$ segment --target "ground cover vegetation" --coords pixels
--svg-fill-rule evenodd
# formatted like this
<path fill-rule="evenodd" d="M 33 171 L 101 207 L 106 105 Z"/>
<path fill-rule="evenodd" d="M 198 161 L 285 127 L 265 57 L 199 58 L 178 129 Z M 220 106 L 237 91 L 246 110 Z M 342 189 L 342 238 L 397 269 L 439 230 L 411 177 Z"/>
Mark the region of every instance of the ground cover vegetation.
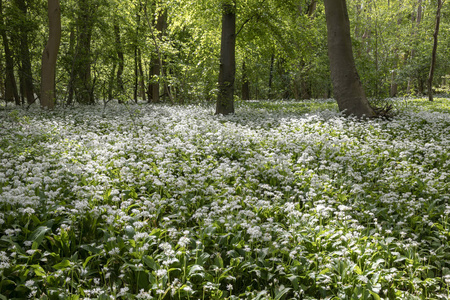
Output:
<path fill-rule="evenodd" d="M 439 97 L 432 106 L 426 99 L 394 100 L 400 112 L 390 120 L 376 119 L 363 121 L 340 115 L 333 100 L 297 102 L 237 102 L 235 115 L 215 116 L 213 105 L 172 106 L 159 104 L 113 104 L 44 111 L 36 108 L 0 111 L 0 299 L 392 299 L 448 299 L 450 295 L 450 116 L 450 100 Z"/>

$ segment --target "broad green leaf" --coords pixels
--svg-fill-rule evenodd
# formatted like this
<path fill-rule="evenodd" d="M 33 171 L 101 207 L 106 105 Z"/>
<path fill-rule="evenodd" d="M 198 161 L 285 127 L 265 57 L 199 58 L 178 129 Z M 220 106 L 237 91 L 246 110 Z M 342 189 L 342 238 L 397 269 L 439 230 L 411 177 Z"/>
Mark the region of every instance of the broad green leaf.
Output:
<path fill-rule="evenodd" d="M 381 300 L 380 296 L 376 293 L 372 291 L 369 291 L 372 296 L 375 300 Z"/>
<path fill-rule="evenodd" d="M 50 228 L 46 226 L 40 226 L 34 230 L 30 237 L 30 240 L 33 241 L 32 248 L 33 250 L 38 249 L 38 248 L 42 242 L 47 232 L 51 231 L 51 228 Z"/>
<path fill-rule="evenodd" d="M 204 273 L 204 269 L 203 266 L 199 265 L 194 265 L 189 268 L 188 276 L 190 277 L 194 275 L 199 275 L 200 273 Z"/>
<path fill-rule="evenodd" d="M 44 269 L 39 265 L 31 265 L 31 268 L 33 268 L 33 270 L 37 276 L 41 277 L 45 277 L 46 275 L 46 273 Z"/>
<path fill-rule="evenodd" d="M 275 298 L 273 299 L 277 300 L 281 299 L 283 296 L 291 290 L 291 288 L 284 287 L 282 284 L 277 292 L 276 291 Z"/>
<path fill-rule="evenodd" d="M 64 269 L 70 266 L 71 266 L 71 262 L 69 260 L 65 259 L 59 263 L 54 265 L 53 268 L 57 270 Z"/>

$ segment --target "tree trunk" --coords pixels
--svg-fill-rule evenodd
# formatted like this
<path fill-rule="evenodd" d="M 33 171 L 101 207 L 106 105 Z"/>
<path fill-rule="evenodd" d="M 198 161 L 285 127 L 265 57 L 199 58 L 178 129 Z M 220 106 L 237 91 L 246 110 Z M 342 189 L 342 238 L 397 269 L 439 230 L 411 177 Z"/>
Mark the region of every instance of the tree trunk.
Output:
<path fill-rule="evenodd" d="M 398 83 L 396 81 L 396 71 L 392 71 L 391 74 L 391 82 L 390 93 L 390 97 L 396 97 L 398 93 Z"/>
<path fill-rule="evenodd" d="M 273 97 L 272 88 L 273 79 L 274 65 L 275 56 L 272 52 L 270 64 L 269 77 L 268 95 L 268 99 L 271 99 Z"/>
<path fill-rule="evenodd" d="M 144 70 L 143 70 L 141 50 L 138 47 L 138 53 L 137 53 L 139 77 L 138 79 L 140 88 L 140 92 L 141 96 L 143 99 L 143 101 L 146 101 L 145 85 L 144 80 Z"/>
<path fill-rule="evenodd" d="M 307 11 L 307 15 L 311 18 L 313 18 L 313 14 L 315 13 L 317 6 L 317 0 L 312 0 L 308 5 Z"/>
<path fill-rule="evenodd" d="M 116 62 L 113 62 L 112 68 L 111 71 L 108 82 L 108 101 L 110 101 L 114 99 L 114 94 L 113 96 L 115 78 L 116 68 Z"/>
<path fill-rule="evenodd" d="M 328 39 L 328 53 L 330 61 L 330 68 L 333 85 L 334 95 L 339 106 L 339 110 L 348 115 L 354 115 L 358 117 L 372 117 L 377 115 L 369 104 L 364 92 L 360 79 L 357 72 L 354 60 L 350 32 L 350 24 L 345 0 L 324 0 L 326 16 Z"/>
<path fill-rule="evenodd" d="M 235 55 L 236 33 L 236 8 L 235 1 L 224 3 L 222 7 L 222 30 L 221 43 L 220 62 L 218 90 L 218 96 L 216 106 L 216 114 L 221 114 L 226 115 L 234 113 L 234 93 L 235 71 Z"/>
<path fill-rule="evenodd" d="M 75 65 L 76 61 L 75 56 L 75 27 L 71 26 L 69 38 L 69 51 L 68 55 L 73 58 L 71 66 L 69 70 L 69 82 L 67 85 L 67 102 L 66 100 L 67 105 L 72 105 L 73 101 L 74 86 L 75 76 Z"/>
<path fill-rule="evenodd" d="M 134 50 L 134 90 L 134 95 L 133 93 L 135 103 L 139 102 L 138 101 L 138 95 L 139 85 L 138 87 L 139 82 L 138 63 L 138 49 L 137 45 L 135 45 Z"/>
<path fill-rule="evenodd" d="M 23 94 L 26 98 L 29 105 L 33 103 L 35 99 L 34 98 L 33 78 L 31 68 L 31 63 L 29 47 L 28 36 L 29 31 L 27 28 L 29 24 L 23 24 L 26 26 L 21 26 L 19 36 L 20 34 L 20 56 L 21 62 L 19 74 Z M 16 0 L 16 4 L 22 14 L 21 18 L 22 17 L 25 19 L 27 15 L 27 6 L 24 0 Z"/>
<path fill-rule="evenodd" d="M 0 52 L 0 99 L 4 99 L 5 95 L 5 79 L 4 77 L 5 71 L 3 58 L 3 54 L 4 53 Z"/>
<path fill-rule="evenodd" d="M 159 47 L 157 50 L 156 48 L 151 61 L 151 69 L 150 67 L 151 77 L 149 87 L 149 96 L 151 96 L 151 102 L 156 103 L 160 102 L 160 82 L 162 75 L 161 76 L 162 66 L 162 59 Z M 159 11 L 155 26 L 157 31 L 156 37 L 160 40 L 162 39 L 164 33 L 164 29 L 166 25 L 166 11 Z M 158 10 L 158 7 L 155 8 Z"/>
<path fill-rule="evenodd" d="M 442 0 L 438 0 L 438 5 L 436 15 L 436 22 L 434 34 L 433 39 L 434 37 L 434 42 L 433 46 L 431 64 L 428 79 L 428 91 L 429 101 L 433 101 L 433 91 L 432 89 L 434 72 L 435 68 L 436 60 L 436 55 L 438 44 L 438 38 L 440 23 L 441 10 L 442 4 Z"/>
<path fill-rule="evenodd" d="M 117 82 L 117 87 L 120 93 L 123 92 L 124 88 L 122 74 L 123 76 L 124 64 L 124 54 L 122 45 L 121 40 L 119 23 L 118 25 L 117 20 L 115 20 L 114 29 L 115 41 L 116 45 L 116 49 L 118 60 L 118 65 L 116 78 Z"/>
<path fill-rule="evenodd" d="M 61 18 L 59 0 L 48 0 L 49 35 L 47 44 L 43 52 L 42 58 L 41 77 L 41 107 L 50 109 L 54 108 L 56 98 L 55 89 L 56 67 L 57 57 L 59 49 L 61 37 Z"/>
<path fill-rule="evenodd" d="M 7 36 L 5 27 L 6 27 L 3 16 L 3 12 L 2 7 L 4 1 L 0 0 L 0 33 L 2 37 L 5 56 L 5 69 L 6 73 L 5 84 L 5 102 L 15 102 L 16 105 L 21 105 L 20 100 L 18 92 L 15 78 L 14 73 L 14 62 L 12 54 L 9 45 L 9 41 Z"/>
<path fill-rule="evenodd" d="M 121 40 L 119 23 L 118 25 L 116 18 L 113 26 L 115 38 L 115 43 L 118 61 L 118 64 L 116 78 L 117 89 L 119 94 L 122 94 L 124 90 L 123 80 L 122 78 L 124 67 L 124 54 Z M 119 95 L 119 103 L 123 103 L 123 101 L 121 95 Z"/>
<path fill-rule="evenodd" d="M 88 2 L 91 0 L 79 0 L 79 12 L 77 28 L 78 34 L 75 58 L 76 61 L 74 67 L 74 90 L 78 102 L 84 104 L 93 104 L 94 102 L 92 90 L 91 67 L 91 42 L 93 26 L 92 14 L 93 8 L 91 3 Z"/>
<path fill-rule="evenodd" d="M 415 30 L 413 34 L 413 37 L 416 38 L 418 32 L 419 26 L 422 20 L 422 0 L 418 0 L 417 13 L 412 15 L 412 21 L 415 22 Z M 412 80 L 410 77 L 407 84 L 407 93 L 410 94 L 411 92 Z M 413 47 L 411 50 L 410 60 L 412 61 L 414 59 L 415 55 L 415 46 L 413 46 Z"/>
<path fill-rule="evenodd" d="M 245 60 L 242 65 L 242 100 L 250 100 L 250 93 L 249 80 L 247 74 L 247 70 L 245 62 Z"/>

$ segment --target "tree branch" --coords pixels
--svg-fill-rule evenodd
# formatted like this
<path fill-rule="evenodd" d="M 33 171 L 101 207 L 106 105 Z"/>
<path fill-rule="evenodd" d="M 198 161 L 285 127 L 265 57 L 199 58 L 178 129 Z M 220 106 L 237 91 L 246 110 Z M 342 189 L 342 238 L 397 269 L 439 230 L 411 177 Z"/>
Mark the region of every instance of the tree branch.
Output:
<path fill-rule="evenodd" d="M 253 15 L 243 22 L 239 30 L 237 31 L 236 36 L 237 37 L 247 23 L 249 23 L 252 19 L 256 17 L 258 20 L 259 14 L 253 14 Z M 260 4 L 259 2 L 259 6 L 262 6 L 264 4 L 265 0 L 263 0 Z"/>

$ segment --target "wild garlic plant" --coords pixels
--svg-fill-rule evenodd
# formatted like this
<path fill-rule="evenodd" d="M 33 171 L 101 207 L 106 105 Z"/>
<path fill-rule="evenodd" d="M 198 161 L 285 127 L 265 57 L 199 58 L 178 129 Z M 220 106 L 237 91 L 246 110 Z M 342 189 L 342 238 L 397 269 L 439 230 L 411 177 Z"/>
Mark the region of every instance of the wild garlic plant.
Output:
<path fill-rule="evenodd" d="M 238 103 L 235 116 L 213 116 L 213 108 L 208 106 L 130 105 L 127 111 L 121 105 L 109 104 L 106 108 L 84 107 L 49 112 L 33 108 L 29 110 L 0 111 L 0 298 L 63 299 L 448 299 L 450 282 L 450 156 L 450 100 L 437 98 L 435 107 L 422 100 L 411 100 L 408 107 L 391 120 L 377 119 L 363 121 L 339 115 L 332 100 Z"/>

